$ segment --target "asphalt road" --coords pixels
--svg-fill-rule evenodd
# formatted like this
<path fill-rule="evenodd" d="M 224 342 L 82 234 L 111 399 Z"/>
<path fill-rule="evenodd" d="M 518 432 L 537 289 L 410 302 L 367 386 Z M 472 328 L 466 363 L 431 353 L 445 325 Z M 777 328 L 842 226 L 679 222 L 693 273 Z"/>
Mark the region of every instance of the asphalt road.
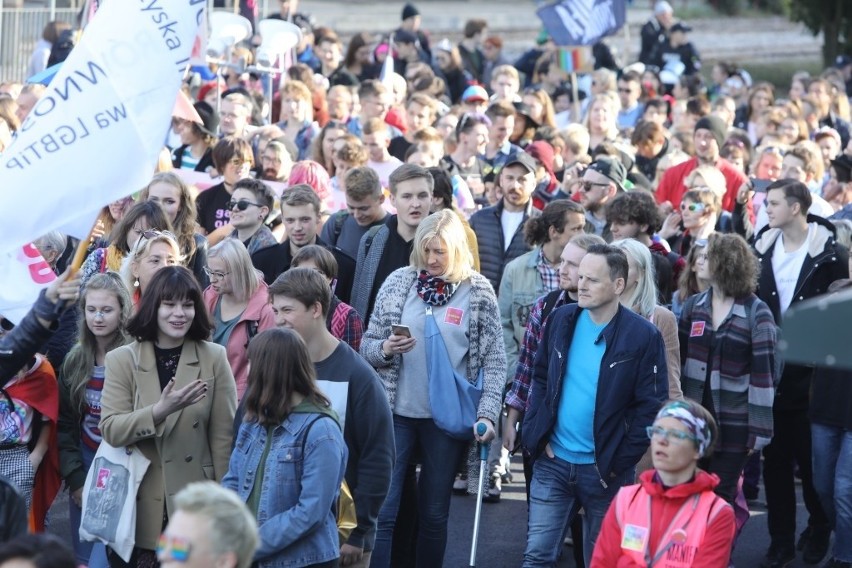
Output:
<path fill-rule="evenodd" d="M 483 503 L 483 508 L 476 566 L 491 568 L 515 568 L 521 565 L 526 536 L 527 513 L 525 487 L 520 459 L 516 457 L 513 461 L 514 482 L 503 486 L 501 502 L 496 504 Z M 448 568 L 461 568 L 469 566 L 471 540 L 476 500 L 474 496 L 454 496 L 451 507 L 448 543 L 444 566 Z M 743 531 L 733 556 L 734 565 L 738 568 L 758 568 L 769 545 L 766 523 L 765 508 L 757 506 Z M 59 495 L 50 513 L 50 531 L 70 540 L 68 516 L 68 495 L 64 492 Z M 804 529 L 808 514 L 798 493 L 798 533 Z M 574 567 L 572 551 L 566 547 L 558 568 Z M 789 568 L 799 568 L 807 566 L 798 558 Z"/>

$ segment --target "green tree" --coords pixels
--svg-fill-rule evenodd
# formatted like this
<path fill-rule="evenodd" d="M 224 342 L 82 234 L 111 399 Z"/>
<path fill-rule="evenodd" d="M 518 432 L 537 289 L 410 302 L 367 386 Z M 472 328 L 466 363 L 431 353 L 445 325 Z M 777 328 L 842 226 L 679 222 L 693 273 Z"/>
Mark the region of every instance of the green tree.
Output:
<path fill-rule="evenodd" d="M 848 0 L 787 0 L 782 3 L 786 4 L 791 20 L 804 23 L 813 34 L 823 33 L 823 64 L 827 67 L 833 64 L 839 54 L 852 52 L 852 3 Z"/>

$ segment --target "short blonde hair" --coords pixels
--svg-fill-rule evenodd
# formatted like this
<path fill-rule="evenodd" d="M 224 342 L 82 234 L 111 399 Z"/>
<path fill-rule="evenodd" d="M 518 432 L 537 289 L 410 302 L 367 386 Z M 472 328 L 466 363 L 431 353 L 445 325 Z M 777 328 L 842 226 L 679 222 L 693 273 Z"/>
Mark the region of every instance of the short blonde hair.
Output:
<path fill-rule="evenodd" d="M 220 258 L 224 263 L 231 278 L 231 284 L 234 297 L 241 302 L 247 301 L 257 290 L 261 276 L 252 264 L 251 258 L 244 244 L 238 238 L 226 238 L 208 251 L 208 258 Z"/>
<path fill-rule="evenodd" d="M 184 260 L 178 243 L 175 236 L 170 232 L 157 232 L 153 237 L 149 239 L 143 236 L 133 245 L 130 252 L 123 260 L 120 269 L 120 274 L 128 290 L 133 292 L 135 277 L 133 276 L 132 267 L 133 263 L 139 261 L 148 255 L 152 246 L 158 243 L 164 243 L 171 247 L 176 258 L 183 264 Z"/>
<path fill-rule="evenodd" d="M 714 166 L 705 164 L 697 167 L 685 177 L 684 184 L 687 189 L 691 189 L 696 178 L 700 176 L 704 181 L 706 186 L 714 190 L 722 199 L 727 191 L 727 183 L 725 178 L 721 171 Z"/>
<path fill-rule="evenodd" d="M 438 238 L 442 240 L 446 248 L 449 260 L 446 273 L 440 276 L 447 281 L 457 283 L 468 279 L 473 271 L 473 259 L 468 245 L 467 236 L 461 221 L 456 213 L 448 209 L 444 209 L 429 216 L 420 223 L 415 234 L 410 261 L 410 265 L 419 270 L 426 269 L 425 247 L 434 239 Z"/>

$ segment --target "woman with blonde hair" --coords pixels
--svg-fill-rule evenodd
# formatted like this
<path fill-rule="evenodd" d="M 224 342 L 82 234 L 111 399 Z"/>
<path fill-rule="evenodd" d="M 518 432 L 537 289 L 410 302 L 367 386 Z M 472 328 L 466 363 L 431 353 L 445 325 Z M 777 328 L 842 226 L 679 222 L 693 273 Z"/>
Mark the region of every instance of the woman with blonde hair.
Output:
<path fill-rule="evenodd" d="M 58 436 L 60 472 L 70 493 L 69 511 L 72 535 L 77 535 L 80 523 L 83 487 L 87 474 L 101 441 L 99 426 L 100 416 L 100 402 L 105 376 L 104 362 L 107 353 L 129 342 L 125 327 L 132 313 L 132 304 L 129 293 L 116 272 L 92 275 L 84 288 L 79 301 L 80 308 L 78 341 L 66 357 L 59 375 L 60 405 Z M 95 556 L 102 567 L 106 561 L 103 546 L 71 538 L 78 564 L 95 567 Z"/>
<path fill-rule="evenodd" d="M 648 320 L 658 328 L 664 340 L 669 386 L 669 398 L 675 400 L 683 398 L 680 382 L 681 369 L 680 362 L 680 348 L 677 319 L 672 312 L 656 302 L 658 297 L 652 253 L 647 246 L 634 239 L 623 239 L 612 242 L 612 246 L 619 248 L 625 252 L 628 262 L 628 275 L 623 292 L 620 297 L 621 304 Z M 650 454 L 646 453 L 637 467 L 637 475 L 651 467 Z"/>
<path fill-rule="evenodd" d="M 602 142 L 617 142 L 619 134 L 617 124 L 617 119 L 619 107 L 618 99 L 611 92 L 605 92 L 593 96 L 588 106 L 585 123 L 590 135 L 590 143 L 589 150 L 590 154 Z"/>
<path fill-rule="evenodd" d="M 667 240 L 672 250 L 685 257 L 695 240 L 705 240 L 716 231 L 720 216 L 723 212 L 722 207 L 722 198 L 718 190 L 708 186 L 693 186 L 685 192 L 682 198 L 679 212 L 669 213 L 658 235 Z M 730 216 L 726 216 L 727 226 L 731 226 Z"/>
<path fill-rule="evenodd" d="M 168 217 L 184 258 L 183 264 L 193 272 L 201 287 L 205 287 L 208 283 L 204 268 L 206 264 L 208 243 L 206 237 L 198 233 L 197 213 L 193 188 L 189 186 L 177 175 L 173 172 L 163 172 L 154 175 L 150 182 L 140 193 L 140 201 L 153 201 L 159 203 Z"/>
<path fill-rule="evenodd" d="M 371 562 L 377 568 L 388 568 L 397 514 L 411 515 L 399 508 L 405 475 L 419 447 L 422 461 L 418 485 L 420 503 L 430 504 L 419 509 L 419 532 L 415 555 L 418 566 L 442 566 L 447 540 L 447 522 L 453 483 L 459 462 L 473 439 L 487 444 L 494 436 L 494 426 L 500 412 L 506 364 L 506 358 L 496 297 L 488 280 L 474 270 L 463 226 L 457 215 L 446 209 L 429 216 L 420 223 L 414 237 L 410 265 L 392 272 L 378 292 L 373 313 L 361 345 L 361 354 L 378 372 L 386 389 L 393 414 L 396 449 L 396 458 L 389 493 L 379 513 L 376 541 Z M 473 385 L 481 377 L 482 391 L 476 414 L 477 418 L 465 440 L 453 437 L 436 425 L 429 395 L 427 361 L 436 359 L 427 349 L 426 324 L 436 324 L 447 351 L 446 364 Z M 479 436 L 475 431 L 478 424 L 485 425 L 485 434 Z"/>
<path fill-rule="evenodd" d="M 247 389 L 248 370 L 247 347 L 257 333 L 275 326 L 274 314 L 268 300 L 268 290 L 263 278 L 263 274 L 254 268 L 249 254 L 242 242 L 235 238 L 227 238 L 209 250 L 208 265 L 204 269 L 211 283 L 204 293 L 204 303 L 212 318 L 214 326 L 211 341 L 224 346 L 236 381 L 238 402 Z"/>
<path fill-rule="evenodd" d="M 182 257 L 180 249 L 174 234 L 168 231 L 147 230 L 143 233 L 132 250 L 123 261 L 120 272 L 124 284 L 131 293 L 134 306 L 138 305 L 147 285 L 158 271 L 167 266 L 176 266 L 181 264 Z"/>

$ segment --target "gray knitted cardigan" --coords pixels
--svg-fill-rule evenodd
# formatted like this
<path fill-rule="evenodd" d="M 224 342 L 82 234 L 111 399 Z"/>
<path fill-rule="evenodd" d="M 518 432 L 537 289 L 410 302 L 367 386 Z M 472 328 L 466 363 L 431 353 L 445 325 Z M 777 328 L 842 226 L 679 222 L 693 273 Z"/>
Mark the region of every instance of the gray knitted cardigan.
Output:
<path fill-rule="evenodd" d="M 498 427 L 497 419 L 502 407 L 502 396 L 506 365 L 506 357 L 496 296 L 490 283 L 484 276 L 475 272 L 471 275 L 469 345 L 467 377 L 471 384 L 475 382 L 480 368 L 484 370 L 483 391 L 478 410 L 478 417 L 490 419 Z M 391 334 L 391 325 L 399 323 L 408 292 L 417 279 L 418 271 L 411 267 L 405 267 L 392 272 L 382 285 L 377 296 L 374 311 L 362 340 L 360 352 L 379 374 L 385 387 L 391 408 L 394 409 L 401 359 L 401 355 L 395 355 L 390 361 L 384 358 L 381 345 Z"/>

